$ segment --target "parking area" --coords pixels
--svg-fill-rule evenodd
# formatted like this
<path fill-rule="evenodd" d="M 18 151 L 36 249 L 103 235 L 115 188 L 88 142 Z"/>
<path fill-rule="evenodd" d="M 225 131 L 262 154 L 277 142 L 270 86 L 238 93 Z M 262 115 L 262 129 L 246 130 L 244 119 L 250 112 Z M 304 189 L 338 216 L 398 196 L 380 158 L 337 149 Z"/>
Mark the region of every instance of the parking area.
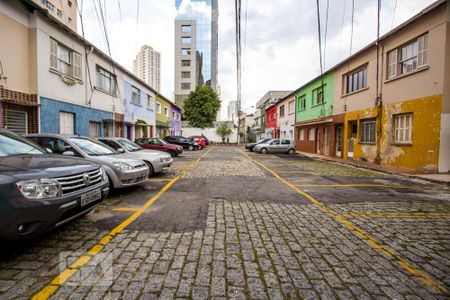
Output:
<path fill-rule="evenodd" d="M 297 156 L 258 154 L 245 151 L 237 147 L 209 147 L 201 151 L 185 152 L 177 158 L 169 171 L 151 178 L 143 186 L 115 191 L 91 213 L 33 242 L 11 243 L 2 246 L 0 261 L 0 298 L 73 299 L 132 299 L 181 298 L 204 299 L 213 297 L 267 299 L 307 298 L 340 299 L 384 298 L 407 299 L 447 299 L 450 295 L 450 189 L 446 186 Z"/>

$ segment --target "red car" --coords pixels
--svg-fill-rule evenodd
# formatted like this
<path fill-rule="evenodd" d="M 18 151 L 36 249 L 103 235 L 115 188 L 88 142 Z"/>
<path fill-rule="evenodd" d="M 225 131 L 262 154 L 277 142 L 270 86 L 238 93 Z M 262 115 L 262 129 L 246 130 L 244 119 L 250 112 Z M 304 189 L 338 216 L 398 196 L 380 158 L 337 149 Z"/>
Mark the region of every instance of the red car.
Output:
<path fill-rule="evenodd" d="M 148 149 L 163 151 L 169 153 L 172 157 L 176 157 L 177 156 L 183 152 L 183 148 L 180 146 L 172 144 L 170 144 L 163 140 L 158 138 L 141 138 L 134 141 L 143 148 Z"/>
<path fill-rule="evenodd" d="M 204 149 L 206 147 L 206 143 L 205 140 L 201 137 L 196 136 L 192 136 L 188 138 L 191 141 L 198 143 L 200 145 L 201 149 Z"/>

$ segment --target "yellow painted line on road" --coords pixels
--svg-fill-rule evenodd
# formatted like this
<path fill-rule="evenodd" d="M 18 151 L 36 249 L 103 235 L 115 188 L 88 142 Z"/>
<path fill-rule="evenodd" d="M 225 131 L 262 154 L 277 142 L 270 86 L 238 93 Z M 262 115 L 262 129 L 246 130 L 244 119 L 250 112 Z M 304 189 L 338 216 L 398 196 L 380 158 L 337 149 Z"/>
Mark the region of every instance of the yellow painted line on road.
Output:
<path fill-rule="evenodd" d="M 147 181 L 152 182 L 169 182 L 174 178 L 151 178 L 147 179 Z"/>
<path fill-rule="evenodd" d="M 103 250 L 106 245 L 111 242 L 113 238 L 144 213 L 147 208 L 148 208 L 156 201 L 183 175 L 197 165 L 197 163 L 207 155 L 215 147 L 212 147 L 196 160 L 192 162 L 181 171 L 181 174 L 175 177 L 169 182 L 155 195 L 151 198 L 141 207 L 136 210 L 134 214 L 118 225 L 101 239 L 99 243 L 95 245 L 86 252 L 87 253 L 79 258 L 67 268 L 57 275 L 48 285 L 43 288 L 32 297 L 33 300 L 45 300 L 49 298 L 66 282 L 73 276 L 98 253 Z"/>
<path fill-rule="evenodd" d="M 446 218 L 450 217 L 450 213 L 444 213 L 422 212 L 417 212 L 415 213 L 346 213 L 340 214 L 344 217 L 382 217 L 403 218 Z"/>
<path fill-rule="evenodd" d="M 411 274 L 419 278 L 422 282 L 431 287 L 444 294 L 448 293 L 447 289 L 437 281 L 435 281 L 426 274 L 418 269 L 415 268 L 411 265 L 408 262 L 393 251 L 380 243 L 373 237 L 347 220 L 341 215 L 326 205 L 320 202 L 307 193 L 301 190 L 280 176 L 274 171 L 262 163 L 252 158 L 240 149 L 240 152 L 250 160 L 270 173 L 281 182 L 288 186 L 299 194 L 303 196 L 324 212 L 330 215 L 338 222 L 346 226 L 349 230 L 362 239 L 366 241 L 369 245 L 385 254 L 386 256 L 390 258 Z"/>
<path fill-rule="evenodd" d="M 138 208 L 122 207 L 114 207 L 116 208 L 112 208 L 111 210 L 116 211 L 137 211 L 140 209 Z"/>
<path fill-rule="evenodd" d="M 376 184 L 297 184 L 294 186 L 303 187 L 382 187 L 387 188 L 408 189 L 439 189 L 439 187 L 429 186 L 422 186 L 418 185 L 414 186 L 392 185 Z M 446 188 L 441 188 L 444 189 Z"/>

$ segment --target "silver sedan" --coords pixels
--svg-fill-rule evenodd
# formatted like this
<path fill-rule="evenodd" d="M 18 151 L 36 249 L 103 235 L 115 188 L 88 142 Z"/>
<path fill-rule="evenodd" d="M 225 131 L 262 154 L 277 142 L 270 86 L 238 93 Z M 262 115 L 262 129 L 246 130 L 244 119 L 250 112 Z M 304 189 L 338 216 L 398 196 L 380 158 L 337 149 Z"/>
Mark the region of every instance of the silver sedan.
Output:
<path fill-rule="evenodd" d="M 294 141 L 286 139 L 273 139 L 263 144 L 259 144 L 254 147 L 254 151 L 257 152 L 264 154 L 269 153 L 287 153 L 291 155 L 295 154 L 295 146 Z"/>
<path fill-rule="evenodd" d="M 170 154 L 161 151 L 145 149 L 127 139 L 123 138 L 110 138 L 103 137 L 97 139 L 119 152 L 124 153 L 124 156 L 128 156 L 130 157 L 139 159 L 145 162 L 149 168 L 149 177 L 156 173 L 168 170 L 173 162 L 173 160 Z"/>

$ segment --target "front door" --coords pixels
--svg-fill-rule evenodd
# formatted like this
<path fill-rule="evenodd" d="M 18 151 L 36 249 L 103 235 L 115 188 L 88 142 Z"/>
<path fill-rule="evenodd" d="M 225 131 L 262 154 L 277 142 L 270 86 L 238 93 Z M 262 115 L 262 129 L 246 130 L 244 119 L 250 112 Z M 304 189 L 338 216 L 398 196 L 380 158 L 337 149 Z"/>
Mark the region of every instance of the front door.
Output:
<path fill-rule="evenodd" d="M 336 127 L 335 138 L 335 146 L 336 156 L 338 157 L 342 157 L 342 125 L 340 125 Z"/>
<path fill-rule="evenodd" d="M 347 146 L 347 157 L 349 158 L 353 158 L 354 156 L 354 148 L 357 136 L 357 121 L 353 121 L 349 122 Z"/>
<path fill-rule="evenodd" d="M 319 154 L 320 154 L 320 133 L 321 129 L 319 126 L 316 131 L 316 153 Z"/>
<path fill-rule="evenodd" d="M 324 155 L 329 155 L 329 128 L 327 125 L 324 129 L 324 152 L 323 150 Z"/>

